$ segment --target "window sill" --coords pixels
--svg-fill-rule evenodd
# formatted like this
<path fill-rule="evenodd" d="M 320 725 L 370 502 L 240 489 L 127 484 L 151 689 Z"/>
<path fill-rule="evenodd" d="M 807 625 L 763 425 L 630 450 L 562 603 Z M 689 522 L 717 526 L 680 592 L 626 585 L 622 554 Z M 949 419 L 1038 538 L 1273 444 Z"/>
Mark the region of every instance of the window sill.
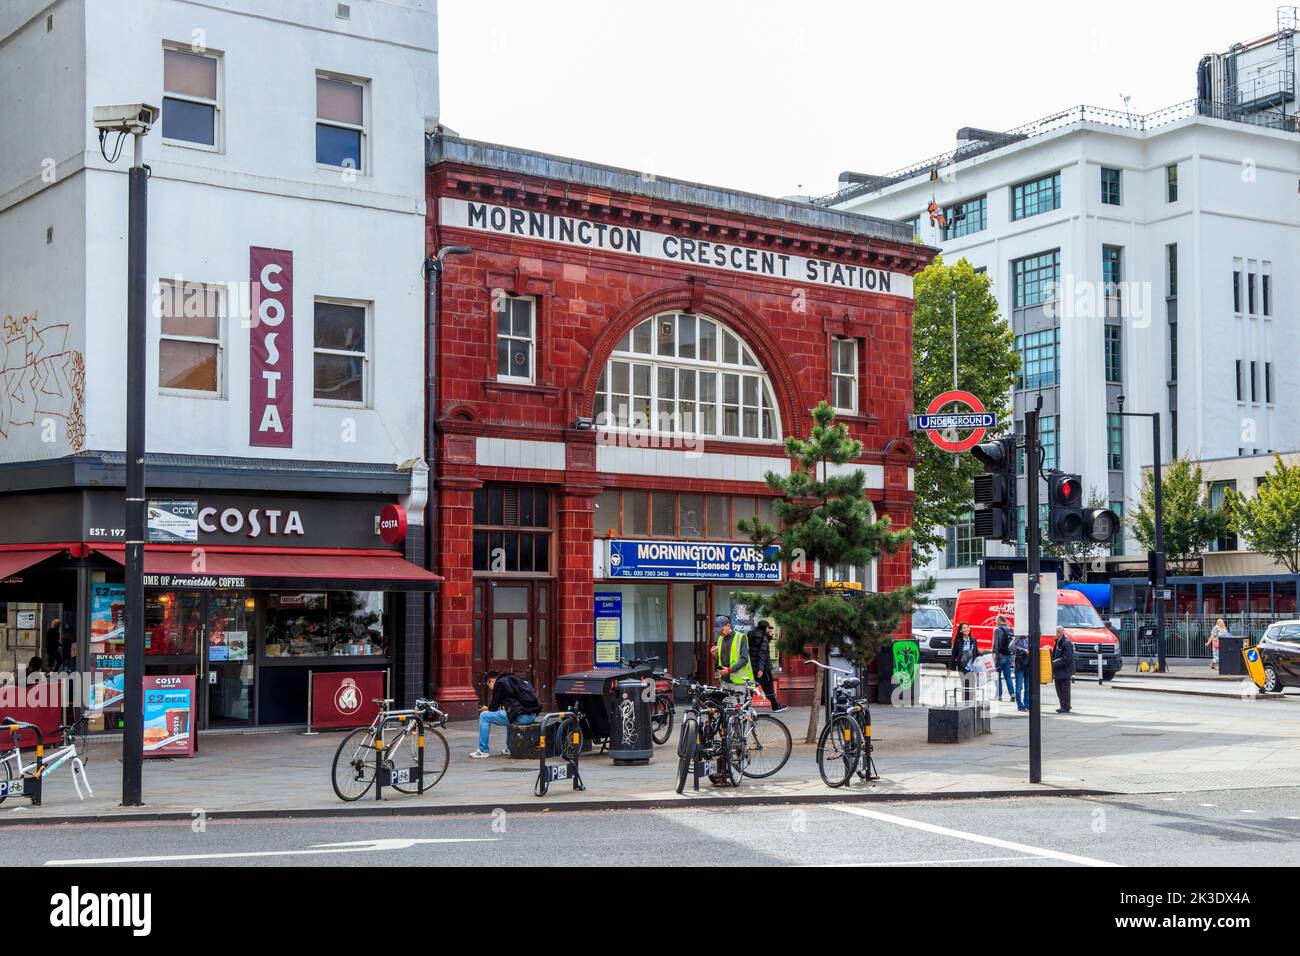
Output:
<path fill-rule="evenodd" d="M 879 422 L 879 417 L 868 413 L 852 412 L 836 409 L 835 412 L 837 422 L 846 422 L 867 425 L 875 424 Z"/>
<path fill-rule="evenodd" d="M 210 153 L 219 154 L 223 152 L 222 148 L 218 145 L 212 145 L 190 141 L 169 139 L 161 139 L 161 141 L 164 147 L 168 147 L 201 151 Z"/>
<path fill-rule="evenodd" d="M 192 390 L 168 388 L 159 386 L 158 391 L 159 396 L 193 399 L 205 401 L 225 401 L 227 396 L 220 392 L 211 392 Z"/>
<path fill-rule="evenodd" d="M 345 409 L 366 410 L 370 408 L 369 403 L 361 402 L 362 403 L 313 398 L 313 405 L 320 407 Z"/>
<path fill-rule="evenodd" d="M 488 390 L 496 390 L 526 393 L 537 393 L 551 395 L 558 395 L 561 391 L 560 387 L 522 381 L 495 379 L 483 380 L 483 387 Z"/>

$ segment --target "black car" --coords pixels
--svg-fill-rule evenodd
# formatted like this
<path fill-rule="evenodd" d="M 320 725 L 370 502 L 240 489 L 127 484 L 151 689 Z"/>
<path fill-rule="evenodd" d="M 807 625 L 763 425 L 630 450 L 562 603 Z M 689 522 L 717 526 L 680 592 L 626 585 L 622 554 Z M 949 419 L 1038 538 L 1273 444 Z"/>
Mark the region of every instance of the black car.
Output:
<path fill-rule="evenodd" d="M 1263 666 L 1265 678 L 1263 690 L 1268 693 L 1280 692 L 1286 686 L 1300 686 L 1300 620 L 1289 620 L 1274 623 L 1268 627 L 1257 645 Z"/>

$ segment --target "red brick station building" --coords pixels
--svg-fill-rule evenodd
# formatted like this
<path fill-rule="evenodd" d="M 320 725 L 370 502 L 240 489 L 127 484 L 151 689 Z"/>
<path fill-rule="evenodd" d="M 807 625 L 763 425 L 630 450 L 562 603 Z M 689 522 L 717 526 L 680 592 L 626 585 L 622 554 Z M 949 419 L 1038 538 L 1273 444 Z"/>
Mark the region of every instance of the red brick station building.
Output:
<path fill-rule="evenodd" d="M 428 139 L 428 252 L 468 245 L 472 253 L 448 256 L 436 292 L 432 545 L 443 583 L 437 597 L 434 694 L 456 714 L 474 711 L 487 669 L 528 674 L 546 701 L 557 675 L 625 657 L 657 655 L 673 674 L 701 672 L 715 614 L 732 614 L 743 629 L 753 618 L 734 595 L 776 586 L 789 570 L 748 560 L 735 524 L 744 517 L 773 513 L 764 473 L 789 471 L 781 439 L 808 433 L 811 407 L 828 398 L 865 448 L 861 463 L 877 514 L 907 527 L 913 516 L 913 448 L 906 421 L 912 405 L 912 278 L 934 255 L 902 224 L 459 138 L 443 132 Z M 910 554 L 903 552 L 864 569 L 835 569 L 837 577 L 889 590 L 911 582 Z M 811 677 L 791 672 L 788 661 L 778 680 L 795 702 L 810 693 Z"/>

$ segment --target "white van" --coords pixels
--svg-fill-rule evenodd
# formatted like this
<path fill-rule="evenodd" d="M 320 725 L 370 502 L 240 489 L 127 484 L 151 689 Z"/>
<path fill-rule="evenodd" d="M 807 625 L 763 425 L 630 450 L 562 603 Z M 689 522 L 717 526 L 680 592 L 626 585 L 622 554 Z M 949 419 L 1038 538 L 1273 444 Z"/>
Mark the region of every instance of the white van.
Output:
<path fill-rule="evenodd" d="M 936 605 L 918 605 L 913 608 L 911 619 L 912 636 L 919 644 L 920 662 L 945 662 L 951 658 L 952 649 L 952 623 L 944 609 Z"/>

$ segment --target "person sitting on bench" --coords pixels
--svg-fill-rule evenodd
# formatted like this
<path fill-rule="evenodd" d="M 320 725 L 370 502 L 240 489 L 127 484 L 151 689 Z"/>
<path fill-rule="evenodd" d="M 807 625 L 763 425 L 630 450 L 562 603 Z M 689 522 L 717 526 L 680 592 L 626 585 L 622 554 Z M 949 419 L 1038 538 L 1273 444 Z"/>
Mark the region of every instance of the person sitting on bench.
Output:
<path fill-rule="evenodd" d="M 492 671 L 487 674 L 486 686 L 490 697 L 488 705 L 480 707 L 478 749 L 469 755 L 473 758 L 480 759 L 490 757 L 490 731 L 492 726 L 508 727 L 512 724 L 533 724 L 542 709 L 531 683 L 526 679 L 513 674 Z M 501 752 L 506 756 L 510 756 L 508 747 Z"/>

